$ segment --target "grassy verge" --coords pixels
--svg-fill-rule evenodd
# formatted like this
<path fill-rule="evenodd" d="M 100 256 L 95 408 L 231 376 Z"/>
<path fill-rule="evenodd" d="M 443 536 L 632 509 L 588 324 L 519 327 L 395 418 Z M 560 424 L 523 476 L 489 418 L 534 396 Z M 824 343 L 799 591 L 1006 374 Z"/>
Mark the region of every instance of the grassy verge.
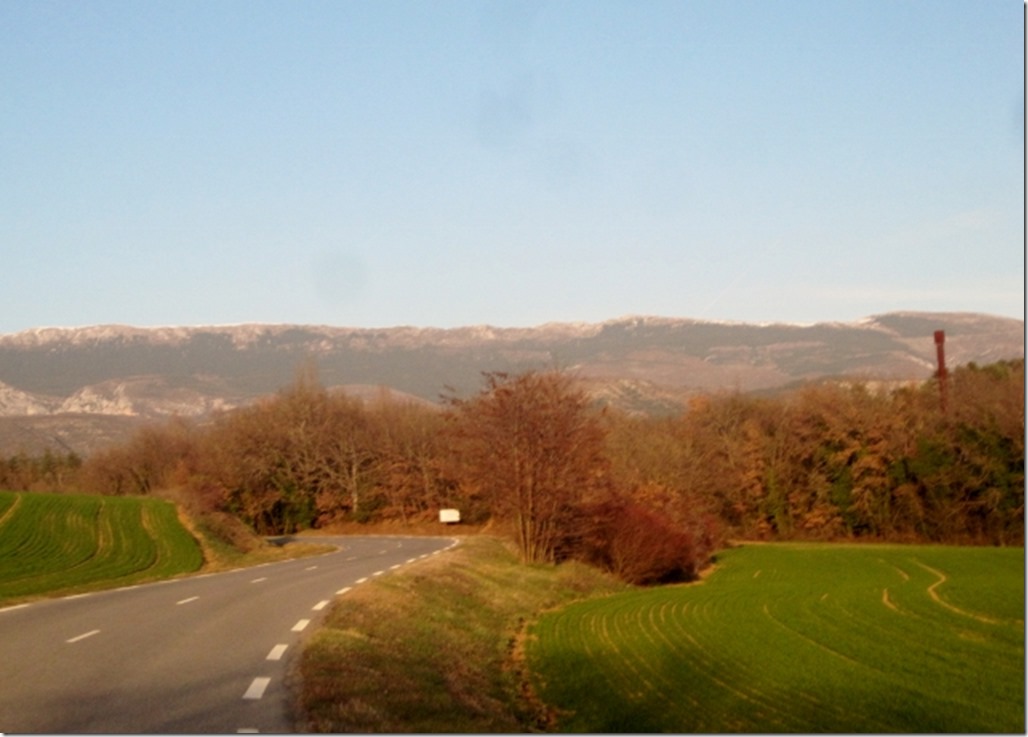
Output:
<path fill-rule="evenodd" d="M 527 680 L 519 669 L 518 642 L 525 623 L 543 610 L 589 596 L 622 590 L 626 587 L 593 570 L 575 563 L 557 567 L 520 565 L 511 549 L 496 538 L 482 536 L 466 538 L 458 548 L 357 587 L 335 602 L 322 627 L 307 640 L 298 665 L 302 685 L 296 701 L 296 731 L 303 732 L 481 733 L 537 730 L 545 726 L 545 715 L 524 690 Z"/>
<path fill-rule="evenodd" d="M 215 572 L 325 553 L 335 550 L 333 546 L 316 542 L 316 538 L 290 538 L 272 542 L 258 536 L 239 520 L 225 513 L 183 514 L 179 515 L 183 524 L 198 542 L 203 552 L 203 572 Z"/>

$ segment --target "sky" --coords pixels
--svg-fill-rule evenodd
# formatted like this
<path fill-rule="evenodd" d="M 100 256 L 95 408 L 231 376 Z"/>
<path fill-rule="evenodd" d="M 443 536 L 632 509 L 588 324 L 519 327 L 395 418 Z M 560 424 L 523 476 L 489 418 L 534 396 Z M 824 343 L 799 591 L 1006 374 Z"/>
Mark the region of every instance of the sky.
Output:
<path fill-rule="evenodd" d="M 1024 179 L 1024 5 L 1012 0 L 556 0 L 336 0 L 4 1 L 0 15 L 0 334 L 47 326 L 291 323 L 362 327 L 534 326 L 550 322 L 597 322 L 635 314 L 755 323 L 848 321 L 896 310 L 980 312 L 1024 319 L 1025 190 Z"/>

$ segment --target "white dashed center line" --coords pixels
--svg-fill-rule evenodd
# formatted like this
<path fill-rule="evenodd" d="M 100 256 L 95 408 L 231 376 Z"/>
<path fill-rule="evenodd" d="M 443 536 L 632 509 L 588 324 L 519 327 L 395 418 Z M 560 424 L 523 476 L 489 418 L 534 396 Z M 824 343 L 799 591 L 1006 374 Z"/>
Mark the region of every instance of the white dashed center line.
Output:
<path fill-rule="evenodd" d="M 265 691 L 271 680 L 269 677 L 256 677 L 253 681 L 243 696 L 243 699 L 261 699 Z"/>
<path fill-rule="evenodd" d="M 314 570 L 319 566 L 315 565 L 313 565 L 308 567 L 304 570 L 309 571 Z"/>
<path fill-rule="evenodd" d="M 77 636 L 71 638 L 66 640 L 66 643 L 74 643 L 85 639 L 99 633 L 100 629 L 96 629 Z"/>
<path fill-rule="evenodd" d="M 310 619 L 300 619 L 292 628 L 292 632 L 299 632 L 306 628 L 306 626 L 310 623 Z"/>
<path fill-rule="evenodd" d="M 329 600 L 324 600 L 319 602 L 311 608 L 314 611 L 319 611 L 323 609 L 330 603 Z"/>
<path fill-rule="evenodd" d="M 369 579 L 366 577 L 359 579 L 354 583 L 358 584 L 361 584 L 367 581 Z"/>
<path fill-rule="evenodd" d="M 344 587 L 336 592 L 337 595 L 342 595 L 350 591 L 352 587 Z"/>
<path fill-rule="evenodd" d="M 274 646 L 265 659 L 269 660 L 276 661 L 281 659 L 288 646 L 289 645 L 283 644 L 279 644 Z"/>
<path fill-rule="evenodd" d="M 175 605 L 180 605 L 192 602 L 198 600 L 200 596 L 193 596 L 188 598 L 177 601 Z"/>
<path fill-rule="evenodd" d="M 260 577 L 252 580 L 251 583 L 258 583 L 267 580 L 267 577 Z"/>

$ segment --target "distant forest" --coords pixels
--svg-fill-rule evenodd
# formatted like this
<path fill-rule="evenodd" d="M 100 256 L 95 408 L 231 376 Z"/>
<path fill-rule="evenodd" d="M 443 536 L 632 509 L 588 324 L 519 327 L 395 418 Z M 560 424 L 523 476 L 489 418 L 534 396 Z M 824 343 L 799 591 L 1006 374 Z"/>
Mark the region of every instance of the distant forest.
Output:
<path fill-rule="evenodd" d="M 147 495 L 173 493 L 197 515 L 238 517 L 260 534 L 271 535 L 348 523 L 431 526 L 442 508 L 459 508 L 464 524 L 509 534 L 527 562 L 585 559 L 636 583 L 690 578 L 726 540 L 849 540 L 1024 545 L 1024 360 L 954 369 L 942 387 L 937 378 L 918 386 L 880 392 L 863 383 L 815 383 L 771 399 L 735 392 L 697 396 L 683 414 L 667 419 L 633 415 L 593 405 L 571 376 L 559 372 L 485 373 L 481 392 L 438 408 L 400 402 L 386 395 L 366 402 L 324 389 L 313 369 L 302 369 L 294 383 L 270 398 L 201 423 L 177 419 L 143 428 L 128 442 L 83 459 L 70 455 L 16 456 L 0 460 L 0 489 Z"/>

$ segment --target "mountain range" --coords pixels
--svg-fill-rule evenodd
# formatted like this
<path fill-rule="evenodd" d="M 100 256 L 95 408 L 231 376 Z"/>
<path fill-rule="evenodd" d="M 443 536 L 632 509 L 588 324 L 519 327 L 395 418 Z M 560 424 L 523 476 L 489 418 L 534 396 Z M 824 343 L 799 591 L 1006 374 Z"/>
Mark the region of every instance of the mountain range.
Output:
<path fill-rule="evenodd" d="M 468 396 L 482 386 L 482 372 L 558 368 L 574 373 L 596 400 L 635 412 L 665 413 L 682 411 L 690 395 L 719 390 L 772 392 L 814 380 L 840 379 L 882 382 L 908 382 L 929 379 L 936 370 L 935 330 L 944 330 L 948 366 L 1024 357 L 1024 320 L 969 313 L 896 312 L 873 316 L 854 322 L 805 325 L 730 323 L 659 317 L 627 317 L 599 323 L 553 323 L 530 328 L 466 327 L 448 329 L 403 327 L 378 329 L 287 325 L 146 328 L 110 325 L 76 328 L 41 328 L 0 336 L 0 455 L 72 450 L 83 455 L 127 437 L 140 423 L 174 415 L 196 417 L 247 404 L 291 384 L 300 369 L 313 363 L 324 386 L 365 397 L 384 391 L 414 401 L 437 403 L 443 395 Z"/>

